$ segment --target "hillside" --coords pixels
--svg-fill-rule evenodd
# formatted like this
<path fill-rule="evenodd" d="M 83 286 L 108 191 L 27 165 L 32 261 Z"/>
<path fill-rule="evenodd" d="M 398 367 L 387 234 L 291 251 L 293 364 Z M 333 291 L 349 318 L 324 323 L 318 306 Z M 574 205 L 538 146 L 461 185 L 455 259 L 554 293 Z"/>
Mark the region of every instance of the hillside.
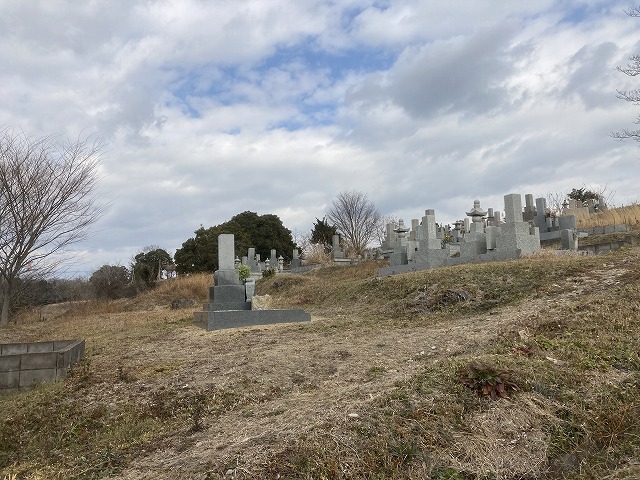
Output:
<path fill-rule="evenodd" d="M 34 390 L 0 396 L 0 478 L 34 479 L 71 478 L 162 479 L 324 478 L 539 479 L 581 478 L 640 479 L 640 248 L 626 248 L 610 254 L 594 256 L 540 254 L 516 261 L 452 267 L 379 279 L 374 262 L 355 267 L 332 267 L 300 275 L 283 274 L 258 282 L 258 295 L 269 295 L 272 306 L 304 308 L 313 315 L 310 323 L 207 332 L 192 325 L 193 309 L 171 310 L 168 306 L 173 298 L 205 298 L 209 277 L 191 277 L 165 283 L 162 288 L 134 300 L 60 308 L 54 319 L 41 313 L 0 331 L 2 342 L 84 337 L 88 343 L 85 358 L 64 383 L 42 385 Z"/>

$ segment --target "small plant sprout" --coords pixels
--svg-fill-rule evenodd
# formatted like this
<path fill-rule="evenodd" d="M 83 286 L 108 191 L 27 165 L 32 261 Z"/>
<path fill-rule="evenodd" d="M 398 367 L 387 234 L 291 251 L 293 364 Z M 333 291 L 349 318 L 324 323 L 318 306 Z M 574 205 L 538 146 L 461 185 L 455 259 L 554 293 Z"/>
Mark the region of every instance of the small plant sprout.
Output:
<path fill-rule="evenodd" d="M 457 375 L 458 381 L 470 389 L 475 391 L 481 396 L 489 396 L 494 400 L 501 398 L 507 398 L 510 392 L 517 390 L 517 386 L 510 378 L 510 373 L 506 370 L 498 369 L 490 365 L 479 362 L 471 362 L 465 367 L 459 369 Z"/>

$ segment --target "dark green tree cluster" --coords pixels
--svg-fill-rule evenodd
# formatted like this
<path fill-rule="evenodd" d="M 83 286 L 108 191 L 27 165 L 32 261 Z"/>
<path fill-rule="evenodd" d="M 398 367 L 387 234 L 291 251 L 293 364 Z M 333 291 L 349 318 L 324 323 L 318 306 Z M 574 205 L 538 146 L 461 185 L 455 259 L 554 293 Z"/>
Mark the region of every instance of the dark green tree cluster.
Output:
<path fill-rule="evenodd" d="M 597 201 L 601 196 L 596 192 L 590 190 L 583 187 L 578 189 L 574 188 L 572 190 L 567 196 L 570 200 L 571 199 L 578 201 L 583 205 L 587 205 L 586 204 L 588 200 L 592 200 Z"/>
<path fill-rule="evenodd" d="M 175 253 L 176 270 L 179 274 L 202 272 L 214 272 L 218 267 L 218 235 L 223 234 L 234 234 L 235 251 L 238 256 L 246 255 L 248 248 L 255 248 L 256 252 L 264 259 L 269 257 L 271 249 L 275 249 L 288 262 L 291 258 L 293 249 L 296 248 L 290 229 L 285 228 L 278 216 L 271 214 L 259 215 L 253 212 L 247 211 L 233 216 L 229 221 L 207 228 L 201 227 L 195 231 L 195 237 L 187 239 Z"/>
<path fill-rule="evenodd" d="M 337 228 L 329 223 L 325 216 L 322 220 L 321 220 L 316 217 L 316 221 L 313 225 L 313 228 L 311 234 L 311 243 L 325 246 L 324 247 L 325 251 L 330 252 L 332 247 L 333 236 L 337 234 Z"/>
<path fill-rule="evenodd" d="M 144 251 L 136 255 L 131 269 L 136 286 L 142 291 L 153 286 L 165 266 L 174 263 L 171 255 L 163 249 L 156 247 L 146 247 Z"/>
<path fill-rule="evenodd" d="M 114 265 L 103 265 L 90 276 L 89 283 L 93 286 L 96 299 L 107 300 L 111 300 L 131 296 L 136 292 L 132 284 L 130 272 L 126 267 Z"/>

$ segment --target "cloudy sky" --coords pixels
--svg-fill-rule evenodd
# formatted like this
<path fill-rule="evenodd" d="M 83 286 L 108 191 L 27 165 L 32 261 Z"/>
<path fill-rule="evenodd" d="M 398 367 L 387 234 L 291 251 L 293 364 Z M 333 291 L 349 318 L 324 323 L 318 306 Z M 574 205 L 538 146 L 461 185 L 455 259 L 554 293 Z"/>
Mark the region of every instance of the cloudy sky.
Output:
<path fill-rule="evenodd" d="M 352 189 L 366 193 L 383 214 L 409 220 L 422 216 L 426 208 L 436 209 L 436 221 L 447 222 L 463 217 L 478 197 L 483 206 L 502 210 L 502 197 L 508 193 L 532 193 L 536 197 L 584 186 L 606 187 L 617 205 L 638 201 L 639 151 L 633 142 L 615 142 L 608 133 L 632 126 L 639 109 L 616 98 L 616 89 L 638 88 L 638 83 L 614 69 L 640 50 L 640 19 L 626 17 L 627 0 L 537 0 L 533 2 L 494 0 L 175 0 L 3 1 L 0 5 L 0 125 L 20 128 L 29 135 L 59 134 L 72 138 L 94 132 L 105 140 L 99 194 L 109 206 L 90 239 L 77 246 L 72 274 L 88 274 L 105 263 L 126 265 L 146 245 L 157 245 L 173 253 L 200 226 L 217 225 L 246 210 L 279 215 L 286 227 L 297 233 L 309 232 L 316 217 L 322 218 L 336 193 Z"/>

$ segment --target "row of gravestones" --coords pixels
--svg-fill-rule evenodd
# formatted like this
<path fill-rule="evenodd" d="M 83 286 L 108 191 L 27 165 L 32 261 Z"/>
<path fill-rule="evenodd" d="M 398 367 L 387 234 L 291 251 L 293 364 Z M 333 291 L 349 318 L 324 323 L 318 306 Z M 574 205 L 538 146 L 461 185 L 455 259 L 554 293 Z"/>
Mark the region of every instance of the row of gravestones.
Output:
<path fill-rule="evenodd" d="M 242 260 L 235 256 L 234 264 L 236 267 L 241 263 L 250 267 L 252 273 L 259 276 L 264 270 L 274 269 L 279 272 L 282 272 L 284 268 L 284 259 L 281 254 L 278 258 L 276 249 L 271 249 L 270 256 L 265 261 L 261 261 L 260 254 L 255 253 L 255 248 L 252 247 L 248 249 L 247 255 L 242 257 Z"/>
<path fill-rule="evenodd" d="M 565 249 L 577 249 L 576 216 L 556 217 L 549 216 L 546 206 L 546 199 L 538 198 L 534 207 L 533 195 L 526 195 L 524 209 L 522 205 L 522 197 L 518 194 L 509 194 L 504 196 L 504 220 L 499 212 L 489 209 L 485 212 L 480 206 L 480 202 L 476 200 L 471 210 L 465 214 L 470 218 L 453 223 L 454 227 L 436 225 L 434 210 L 426 210 L 421 222 L 412 219 L 411 229 L 405 227 L 402 220 L 398 226 L 388 224 L 385 241 L 382 246 L 383 253 L 389 260 L 389 266 L 380 269 L 380 275 L 387 275 L 465 263 L 513 259 L 539 251 L 541 240 L 560 238 Z"/>

